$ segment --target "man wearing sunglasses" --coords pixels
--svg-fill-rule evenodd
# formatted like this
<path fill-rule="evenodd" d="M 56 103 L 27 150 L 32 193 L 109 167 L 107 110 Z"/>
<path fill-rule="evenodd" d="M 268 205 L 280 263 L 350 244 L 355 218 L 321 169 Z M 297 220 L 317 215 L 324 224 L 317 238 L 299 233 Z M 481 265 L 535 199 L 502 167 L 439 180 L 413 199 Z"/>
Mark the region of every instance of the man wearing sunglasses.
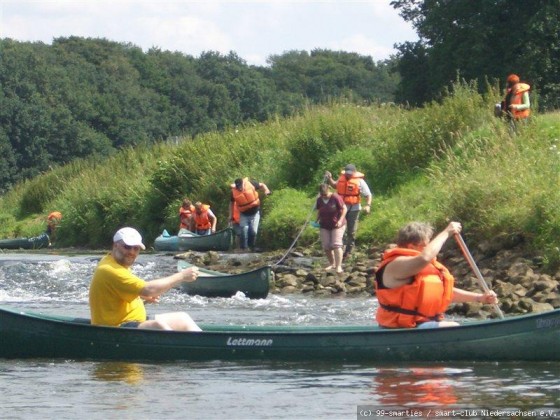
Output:
<path fill-rule="evenodd" d="M 112 251 L 101 259 L 94 273 L 89 292 L 89 299 L 92 324 L 119 327 L 189 331 L 202 331 L 186 312 L 178 312 L 158 314 L 150 320 L 147 316 L 144 302 L 157 302 L 160 295 L 183 282 L 194 282 L 198 276 L 198 268 L 192 267 L 169 276 L 150 281 L 146 281 L 134 275 L 130 268 L 138 256 L 141 249 L 145 250 L 140 233 L 131 227 L 124 227 L 114 234 Z"/>

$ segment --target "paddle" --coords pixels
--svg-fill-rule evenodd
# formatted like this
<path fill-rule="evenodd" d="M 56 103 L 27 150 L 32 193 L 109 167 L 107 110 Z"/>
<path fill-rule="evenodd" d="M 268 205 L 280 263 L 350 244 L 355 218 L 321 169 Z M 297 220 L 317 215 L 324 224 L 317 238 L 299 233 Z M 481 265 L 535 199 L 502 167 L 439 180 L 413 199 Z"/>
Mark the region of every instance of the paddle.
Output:
<path fill-rule="evenodd" d="M 455 238 L 468 262 L 476 276 L 477 279 L 480 286 L 484 291 L 486 293 L 490 292 L 490 289 L 487 284 L 483 278 L 481 273 L 476 264 L 462 237 L 459 233 L 455 233 Z M 494 308 L 497 313 L 502 320 L 504 316 L 501 310 L 497 304 L 493 304 Z"/>

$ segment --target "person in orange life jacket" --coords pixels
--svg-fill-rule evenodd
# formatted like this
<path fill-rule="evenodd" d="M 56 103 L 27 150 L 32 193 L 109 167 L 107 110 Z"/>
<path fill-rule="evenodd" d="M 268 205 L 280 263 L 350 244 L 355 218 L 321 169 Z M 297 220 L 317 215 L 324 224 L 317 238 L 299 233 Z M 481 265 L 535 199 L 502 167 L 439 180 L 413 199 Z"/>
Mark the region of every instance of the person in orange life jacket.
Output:
<path fill-rule="evenodd" d="M 478 302 L 488 304 L 498 303 L 495 292 L 483 293 L 474 293 L 454 287 L 454 278 L 444 266 L 435 259 L 446 240 L 461 232 L 461 224 L 453 221 L 441 232 L 432 239 L 433 228 L 425 223 L 413 222 L 400 229 L 397 238 L 397 247 L 385 251 L 381 263 L 376 269 L 375 280 L 376 293 L 379 305 L 376 315 L 377 322 L 381 326 L 391 328 L 424 328 L 454 326 L 459 323 L 443 320 L 443 314 L 451 302 Z"/>
<path fill-rule="evenodd" d="M 56 231 L 62 219 L 62 214 L 58 211 L 52 211 L 47 217 L 47 227 L 46 232 L 49 237 L 49 247 L 51 244 L 51 242 L 54 242 L 56 238 Z"/>
<path fill-rule="evenodd" d="M 141 249 L 145 250 L 140 233 L 132 227 L 120 228 L 114 235 L 112 251 L 100 260 L 94 272 L 89 291 L 89 300 L 92 324 L 96 325 L 148 329 L 156 329 L 190 331 L 197 331 L 201 330 L 188 314 L 184 312 L 177 312 L 157 314 L 152 318 L 147 317 L 144 302 L 151 303 L 158 303 L 160 295 L 172 288 L 178 286 L 182 283 L 195 281 L 199 273 L 197 267 L 192 267 L 169 276 L 150 281 L 144 281 L 131 272 L 131 267 L 137 258 Z"/>
<path fill-rule="evenodd" d="M 364 179 L 364 174 L 357 171 L 355 165 L 351 164 L 347 164 L 336 182 L 329 171 L 325 172 L 324 176 L 329 185 L 336 188 L 338 194 L 342 196 L 347 207 L 346 222 L 347 220 L 346 239 L 346 245 L 343 258 L 349 257 L 355 245 L 355 238 L 358 227 L 359 214 L 362 209 L 361 204 L 361 197 L 366 198 L 366 206 L 363 207 L 363 211 L 368 215 L 371 210 L 372 194 L 368 185 Z"/>
<path fill-rule="evenodd" d="M 210 206 L 206 204 L 202 204 L 201 202 L 196 202 L 194 206 L 195 210 L 193 214 L 193 223 L 195 227 L 195 233 L 199 235 L 209 235 L 216 232 L 217 218 L 210 208 Z"/>
<path fill-rule="evenodd" d="M 504 114 L 508 119 L 516 121 L 528 118 L 530 115 L 530 103 L 529 92 L 531 88 L 528 84 L 520 82 L 520 78 L 515 74 L 511 74 L 507 77 L 506 84 L 506 95 L 502 103 L 502 110 Z"/>
<path fill-rule="evenodd" d="M 179 235 L 187 233 L 194 231 L 193 222 L 193 215 L 195 208 L 192 203 L 188 198 L 185 198 L 182 203 L 181 207 L 179 209 L 179 216 L 180 220 Z"/>
<path fill-rule="evenodd" d="M 342 257 L 343 237 L 346 227 L 346 218 L 347 208 L 343 201 L 342 197 L 332 192 L 329 185 L 322 183 L 319 188 L 319 196 L 316 201 L 315 208 L 317 211 L 317 220 L 320 226 L 320 237 L 323 249 L 330 263 L 326 270 L 335 269 L 337 273 L 342 273 Z"/>
<path fill-rule="evenodd" d="M 239 222 L 240 228 L 240 246 L 241 250 L 246 250 L 247 248 L 254 249 L 260 220 L 260 200 L 258 192 L 259 190 L 263 191 L 266 195 L 270 195 L 271 191 L 264 183 L 251 180 L 247 178 L 237 178 L 230 186 L 232 191 L 231 195 L 229 217 L 230 221 L 232 221 L 234 211 L 233 204 L 236 203 L 240 213 L 240 218 Z"/>

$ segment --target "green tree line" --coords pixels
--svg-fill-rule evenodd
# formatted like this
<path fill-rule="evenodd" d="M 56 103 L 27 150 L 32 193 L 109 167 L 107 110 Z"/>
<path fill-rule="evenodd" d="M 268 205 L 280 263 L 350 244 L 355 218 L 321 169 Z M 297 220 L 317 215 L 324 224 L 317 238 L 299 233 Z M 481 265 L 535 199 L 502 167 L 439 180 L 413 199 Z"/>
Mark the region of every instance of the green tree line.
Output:
<path fill-rule="evenodd" d="M 293 51 L 270 57 L 268 67 L 250 66 L 233 52 L 226 55 L 209 51 L 197 57 L 153 48 L 146 52 L 134 45 L 101 39 L 70 37 L 55 39 L 52 44 L 20 42 L 9 39 L 0 39 L 0 194 L 12 188 L 16 183 L 78 158 L 92 157 L 105 158 L 126 147 L 134 147 L 180 137 L 192 138 L 200 134 L 254 122 L 262 122 L 274 116 L 291 115 L 311 103 L 324 103 L 335 98 L 345 97 L 353 101 L 368 103 L 393 101 L 397 80 L 390 62 L 373 62 L 371 58 L 352 53 L 317 50 L 311 52 Z"/>
<path fill-rule="evenodd" d="M 530 84 L 538 96 L 539 110 L 560 109 L 560 0 L 392 0 L 391 4 L 405 20 L 413 24 L 419 36 L 419 41 L 398 44 L 397 65 L 401 79 L 396 95 L 396 101 L 420 105 L 438 97 L 459 76 L 468 80 L 476 80 L 482 92 L 487 81 L 494 84 L 496 79 L 502 81 L 502 88 L 508 74 L 514 73 Z"/>

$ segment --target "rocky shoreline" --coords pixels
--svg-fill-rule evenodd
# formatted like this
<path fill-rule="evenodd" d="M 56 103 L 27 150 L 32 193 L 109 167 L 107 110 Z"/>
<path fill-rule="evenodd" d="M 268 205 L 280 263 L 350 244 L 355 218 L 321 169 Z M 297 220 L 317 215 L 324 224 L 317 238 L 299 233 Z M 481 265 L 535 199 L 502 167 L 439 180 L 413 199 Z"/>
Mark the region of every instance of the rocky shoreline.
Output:
<path fill-rule="evenodd" d="M 272 265 L 273 275 L 269 292 L 276 294 L 305 293 L 318 296 L 343 295 L 365 295 L 374 296 L 373 278 L 374 270 L 380 259 L 383 249 L 357 250 L 344 264 L 344 273 L 338 274 L 333 271 L 325 271 L 324 267 L 328 264 L 322 250 L 310 248 L 296 248 L 286 256 L 281 252 L 273 252 L 245 254 L 208 252 L 204 253 L 189 252 L 175 256 L 208 269 L 230 273 L 239 273 L 264 265 Z M 541 269 L 541 260 L 537 257 L 527 257 L 522 245 L 495 241 L 494 244 L 481 244 L 475 249 L 471 249 L 476 264 L 489 287 L 497 293 L 500 307 L 503 313 L 511 315 L 549 311 L 560 307 L 560 271 L 553 275 L 544 273 Z M 457 287 L 472 291 L 481 291 L 477 279 L 470 266 L 458 247 L 448 242 L 440 254 L 439 260 L 447 266 L 455 277 Z M 492 318 L 498 317 L 492 306 L 478 303 L 453 304 L 447 312 L 467 317 Z"/>

